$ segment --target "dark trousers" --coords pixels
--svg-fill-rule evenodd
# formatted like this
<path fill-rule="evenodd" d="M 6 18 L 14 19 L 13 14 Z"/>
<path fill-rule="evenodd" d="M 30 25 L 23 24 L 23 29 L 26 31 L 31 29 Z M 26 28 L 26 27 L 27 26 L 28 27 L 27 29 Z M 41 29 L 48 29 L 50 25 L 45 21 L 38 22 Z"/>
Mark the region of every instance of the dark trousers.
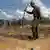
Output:
<path fill-rule="evenodd" d="M 38 38 L 38 25 L 35 26 L 34 24 L 32 27 L 32 32 L 33 38 L 36 38 L 34 39 Z"/>

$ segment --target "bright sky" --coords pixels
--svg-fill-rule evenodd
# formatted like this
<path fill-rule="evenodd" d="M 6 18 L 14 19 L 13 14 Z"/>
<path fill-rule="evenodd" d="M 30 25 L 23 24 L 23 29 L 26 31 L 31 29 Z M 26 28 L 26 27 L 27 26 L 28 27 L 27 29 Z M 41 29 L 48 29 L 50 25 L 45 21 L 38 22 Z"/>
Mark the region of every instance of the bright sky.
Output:
<path fill-rule="evenodd" d="M 17 9 L 21 10 L 22 11 L 23 11 L 25 6 L 26 6 L 26 3 L 23 3 L 27 0 L 0 0 L 0 9 L 5 12 L 6 12 L 5 15 L 3 15 L 3 17 L 7 15 L 6 14 L 10 14 L 8 16 L 10 15 L 10 17 L 14 15 L 16 16 L 17 15 L 18 17 L 18 14 L 16 14 Z M 49 9 L 50 7 L 50 0 L 41 0 L 43 4 L 45 4 Z M 1 14 L 0 12 L 0 19 L 2 15 Z"/>

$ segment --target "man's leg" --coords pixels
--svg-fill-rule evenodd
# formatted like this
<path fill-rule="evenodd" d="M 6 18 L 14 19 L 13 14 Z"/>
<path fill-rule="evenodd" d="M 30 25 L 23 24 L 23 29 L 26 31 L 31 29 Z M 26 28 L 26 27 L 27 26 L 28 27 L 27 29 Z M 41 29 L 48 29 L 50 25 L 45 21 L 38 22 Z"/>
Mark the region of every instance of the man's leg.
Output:
<path fill-rule="evenodd" d="M 38 38 L 38 24 L 36 27 L 36 38 Z"/>
<path fill-rule="evenodd" d="M 32 28 L 32 31 L 33 39 L 36 40 L 36 28 L 35 24 Z"/>
<path fill-rule="evenodd" d="M 36 23 L 32 28 L 32 33 L 34 41 L 35 40 L 38 38 L 38 25 Z"/>

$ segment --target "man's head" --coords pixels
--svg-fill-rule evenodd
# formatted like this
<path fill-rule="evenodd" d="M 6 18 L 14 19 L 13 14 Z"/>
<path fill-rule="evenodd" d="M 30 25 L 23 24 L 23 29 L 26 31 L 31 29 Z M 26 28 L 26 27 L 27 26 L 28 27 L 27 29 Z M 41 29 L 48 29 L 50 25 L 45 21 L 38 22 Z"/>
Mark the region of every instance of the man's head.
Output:
<path fill-rule="evenodd" d="M 31 1 L 30 5 L 33 7 L 35 6 L 35 3 Z"/>

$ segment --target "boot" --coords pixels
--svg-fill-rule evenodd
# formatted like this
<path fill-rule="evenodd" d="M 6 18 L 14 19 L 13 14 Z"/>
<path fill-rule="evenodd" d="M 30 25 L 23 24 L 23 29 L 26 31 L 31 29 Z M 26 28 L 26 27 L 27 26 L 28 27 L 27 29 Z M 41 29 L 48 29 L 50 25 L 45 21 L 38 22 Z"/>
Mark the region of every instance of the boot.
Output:
<path fill-rule="evenodd" d="M 33 32 L 33 36 L 32 39 L 36 40 L 36 34 L 37 33 Z"/>
<path fill-rule="evenodd" d="M 36 35 L 36 39 L 40 38 L 38 36 L 38 32 Z"/>

